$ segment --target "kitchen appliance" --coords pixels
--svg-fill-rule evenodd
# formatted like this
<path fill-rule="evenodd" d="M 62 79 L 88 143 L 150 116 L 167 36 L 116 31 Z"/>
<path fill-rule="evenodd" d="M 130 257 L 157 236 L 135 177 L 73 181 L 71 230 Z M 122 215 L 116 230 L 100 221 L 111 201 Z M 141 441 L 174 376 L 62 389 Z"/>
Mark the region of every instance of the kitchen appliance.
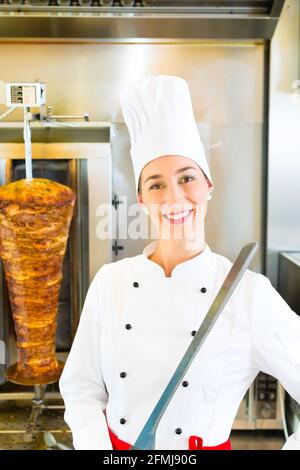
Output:
<path fill-rule="evenodd" d="M 103 201 L 107 202 L 110 192 L 111 164 L 110 160 L 111 156 L 109 140 L 109 123 L 72 123 L 73 128 L 63 124 L 57 128 L 56 124 L 35 122 L 32 126 L 32 166 L 33 176 L 53 180 L 72 188 L 77 196 L 63 267 L 63 278 L 59 296 L 57 323 L 56 346 L 58 358 L 64 360 L 71 345 L 78 324 L 79 316 L 90 280 L 103 263 L 109 260 L 110 246 L 108 246 L 109 240 L 99 240 L 96 233 L 97 219 L 96 212 L 98 207 Z M 1 185 L 25 178 L 25 165 L 23 157 L 23 145 L 20 141 L 22 133 L 21 124 L 16 124 L 5 129 L 5 123 L 1 123 L 0 139 L 8 137 L 10 144 L 0 143 L 1 167 L 0 175 Z M 3 295 L 0 300 L 0 310 L 1 338 L 6 346 L 6 365 L 8 366 L 17 360 L 10 306 L 6 284 L 2 269 L 0 275 Z M 5 393 L 6 387 L 4 375 L 4 365 L 1 365 L 0 382 Z M 17 387 L 9 389 L 16 391 L 21 388 Z"/>
<path fill-rule="evenodd" d="M 279 254 L 279 274 L 278 278 L 279 286 L 279 291 L 281 295 L 289 305 L 293 311 L 300 315 L 300 292 L 299 288 L 300 284 L 300 251 L 292 251 L 290 252 L 286 251 Z M 295 432 L 300 423 L 300 404 L 295 401 L 289 394 L 286 394 L 286 399 L 285 403 L 287 424 L 291 434 Z"/>

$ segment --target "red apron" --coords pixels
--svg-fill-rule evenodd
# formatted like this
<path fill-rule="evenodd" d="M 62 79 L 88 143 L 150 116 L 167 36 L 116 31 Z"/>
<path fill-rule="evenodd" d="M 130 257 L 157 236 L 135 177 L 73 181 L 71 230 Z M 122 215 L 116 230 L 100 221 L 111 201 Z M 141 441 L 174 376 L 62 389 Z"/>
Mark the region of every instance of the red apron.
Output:
<path fill-rule="evenodd" d="M 187 450 L 231 450 L 231 445 L 229 440 L 217 446 L 210 447 L 206 447 L 202 446 L 203 441 L 201 437 L 195 436 L 190 436 L 189 439 L 189 449 Z M 108 429 L 113 448 L 115 450 L 127 450 L 133 445 L 126 443 L 127 442 L 121 440 L 111 431 L 109 427 L 108 428 Z"/>

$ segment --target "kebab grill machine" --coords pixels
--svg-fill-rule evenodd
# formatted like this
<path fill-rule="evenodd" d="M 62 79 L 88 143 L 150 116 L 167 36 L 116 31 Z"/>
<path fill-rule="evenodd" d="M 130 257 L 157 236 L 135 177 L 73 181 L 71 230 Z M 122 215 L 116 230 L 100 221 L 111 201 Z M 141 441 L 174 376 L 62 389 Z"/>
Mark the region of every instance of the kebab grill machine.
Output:
<path fill-rule="evenodd" d="M 39 119 L 43 116 L 46 101 L 45 84 L 41 82 L 33 83 L 6 83 L 5 88 L 5 103 L 9 108 L 5 116 L 18 108 L 24 108 L 24 133 L 26 178 L 0 186 L 0 252 L 7 284 L 16 337 L 18 361 L 7 369 L 6 374 L 7 380 L 16 384 L 34 387 L 35 394 L 32 403 L 32 411 L 27 424 L 24 436 L 24 441 L 30 441 L 42 410 L 46 408 L 63 408 L 58 405 L 45 405 L 44 398 L 47 386 L 59 380 L 64 364 L 56 358 L 55 349 L 56 320 L 58 308 L 58 297 L 63 273 L 62 268 L 76 196 L 70 187 L 45 178 L 34 178 L 32 174 L 31 139 L 30 122 Z M 30 111 L 34 107 L 40 108 L 40 113 L 34 114 Z"/>

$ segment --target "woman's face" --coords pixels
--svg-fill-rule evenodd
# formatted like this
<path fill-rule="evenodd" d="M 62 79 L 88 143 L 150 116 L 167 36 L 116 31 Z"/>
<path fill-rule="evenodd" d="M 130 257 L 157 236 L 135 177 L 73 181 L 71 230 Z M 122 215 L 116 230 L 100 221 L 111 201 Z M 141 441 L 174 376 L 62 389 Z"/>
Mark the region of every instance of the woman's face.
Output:
<path fill-rule="evenodd" d="M 190 159 L 185 157 L 173 155 L 169 155 L 160 157 L 148 163 L 142 170 L 140 181 L 140 188 L 141 192 L 138 197 L 139 203 L 144 204 L 149 210 L 151 219 L 160 237 L 181 238 L 185 238 L 194 239 L 197 234 L 199 227 L 203 227 L 207 209 L 207 197 L 211 184 L 207 179 L 197 163 Z"/>

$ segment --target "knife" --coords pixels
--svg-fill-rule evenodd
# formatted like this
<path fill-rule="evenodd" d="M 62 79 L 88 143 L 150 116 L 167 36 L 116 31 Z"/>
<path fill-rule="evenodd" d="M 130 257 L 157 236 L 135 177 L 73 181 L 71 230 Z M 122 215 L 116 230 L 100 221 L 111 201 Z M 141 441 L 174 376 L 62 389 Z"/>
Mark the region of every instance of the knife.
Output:
<path fill-rule="evenodd" d="M 128 450 L 151 450 L 155 449 L 155 436 L 158 425 L 170 401 L 195 357 L 200 349 L 231 296 L 253 258 L 258 246 L 258 242 L 253 242 L 244 246 L 231 268 L 215 298 L 205 317 L 193 339 L 182 358 L 178 366 L 161 396 L 133 446 Z"/>

